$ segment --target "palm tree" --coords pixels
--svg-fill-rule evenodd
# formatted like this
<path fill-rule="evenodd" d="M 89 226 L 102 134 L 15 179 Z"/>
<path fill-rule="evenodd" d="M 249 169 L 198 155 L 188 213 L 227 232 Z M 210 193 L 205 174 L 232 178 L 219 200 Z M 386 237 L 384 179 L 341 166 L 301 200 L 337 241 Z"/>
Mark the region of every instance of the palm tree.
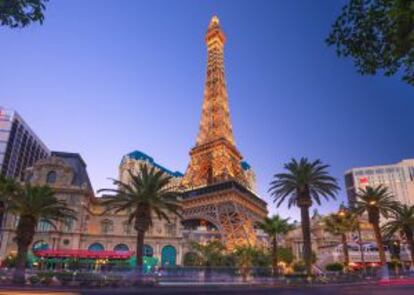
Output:
<path fill-rule="evenodd" d="M 191 249 L 195 252 L 196 256 L 196 264 L 199 266 L 204 266 L 208 268 L 213 266 L 217 267 L 218 266 L 223 266 L 223 261 L 225 256 L 224 254 L 225 248 L 223 244 L 219 241 L 214 240 L 204 244 L 203 243 L 191 242 Z"/>
<path fill-rule="evenodd" d="M 380 185 L 375 187 L 367 186 L 365 189 L 361 188 L 357 194 L 357 198 L 355 211 L 357 215 L 362 215 L 367 212 L 368 216 L 368 221 L 373 227 L 374 232 L 377 245 L 379 253 L 381 263 L 383 266 L 386 265 L 386 259 L 380 226 L 380 220 L 381 216 L 388 218 L 390 213 L 396 205 L 394 198 L 388 191 L 387 187 Z"/>
<path fill-rule="evenodd" d="M 287 199 L 289 208 L 293 205 L 299 206 L 301 213 L 301 223 L 304 245 L 304 257 L 307 274 L 310 275 L 312 266 L 312 256 L 311 239 L 310 224 L 309 209 L 315 201 L 319 206 L 321 203 L 321 196 L 327 200 L 336 198 L 335 194 L 339 189 L 336 179 L 327 172 L 329 165 L 325 165 L 319 159 L 311 162 L 306 158 L 302 158 L 298 161 L 294 159 L 284 165 L 286 172 L 284 173 L 275 174 L 269 190 L 274 198 L 278 208 Z"/>
<path fill-rule="evenodd" d="M 325 230 L 333 235 L 341 236 L 341 240 L 343 251 L 345 268 L 347 268 L 349 264 L 349 255 L 348 248 L 347 233 L 352 232 L 356 230 L 358 226 L 358 221 L 355 215 L 351 214 L 342 209 L 338 213 L 334 213 L 327 216 L 323 219 L 324 225 Z"/>
<path fill-rule="evenodd" d="M 278 240 L 277 242 L 278 235 L 286 234 L 295 227 L 288 222 L 290 218 L 283 219 L 279 215 L 275 215 L 272 217 L 267 217 L 261 222 L 257 222 L 257 227 L 262 230 L 268 235 L 271 240 L 272 248 L 271 252 L 272 262 L 272 270 L 274 275 L 278 275 Z"/>
<path fill-rule="evenodd" d="M 21 187 L 18 182 L 17 182 L 13 179 L 0 176 L 0 205 L 1 203 L 0 210 L 0 214 L 3 214 L 6 208 L 5 207 L 9 202 L 9 200 L 13 199 L 15 195 L 19 194 L 22 188 Z"/>
<path fill-rule="evenodd" d="M 19 221 L 17 226 L 15 239 L 17 246 L 16 269 L 14 275 L 14 281 L 17 283 L 24 283 L 25 279 L 25 270 L 28 250 L 30 245 L 33 241 L 37 224 L 41 221 L 49 224 L 56 229 L 56 222 L 66 222 L 71 219 L 76 219 L 76 212 L 68 207 L 66 202 L 55 197 L 52 189 L 46 186 L 33 186 L 27 184 L 19 189 L 19 193 L 14 195 L 7 205 L 7 211 L 19 217 Z"/>
<path fill-rule="evenodd" d="M 140 268 L 143 264 L 143 251 L 145 234 L 153 223 L 153 212 L 161 220 L 171 221 L 167 213 L 172 213 L 180 217 L 180 212 L 181 207 L 178 201 L 179 194 L 171 185 L 172 177 L 165 173 L 165 172 L 154 167 L 150 168 L 144 164 L 139 166 L 139 171 L 135 174 L 130 170 L 128 171 L 130 178 L 130 182 L 128 183 L 113 179 L 113 183 L 119 187 L 116 189 L 102 189 L 97 192 L 108 192 L 115 193 L 115 196 L 103 201 L 102 205 L 106 207 L 108 211 L 113 210 L 118 213 L 127 209 L 132 209 L 129 214 L 127 223 L 131 224 L 134 220 L 134 227 L 137 232 L 136 243 L 136 266 Z"/>
<path fill-rule="evenodd" d="M 258 251 L 256 248 L 249 246 L 239 246 L 234 249 L 233 253 L 232 253 L 235 258 L 236 265 L 240 271 L 240 273 L 242 277 L 243 282 L 246 282 L 253 266 L 255 261 L 254 260 L 255 256 L 257 256 Z"/>
<path fill-rule="evenodd" d="M 394 207 L 391 213 L 389 218 L 382 228 L 382 232 L 383 231 L 387 237 L 390 237 L 397 232 L 400 232 L 406 239 L 410 247 L 411 257 L 412 261 L 412 265 L 414 268 L 414 206 L 409 206 L 405 204 L 403 205 L 399 203 Z"/>

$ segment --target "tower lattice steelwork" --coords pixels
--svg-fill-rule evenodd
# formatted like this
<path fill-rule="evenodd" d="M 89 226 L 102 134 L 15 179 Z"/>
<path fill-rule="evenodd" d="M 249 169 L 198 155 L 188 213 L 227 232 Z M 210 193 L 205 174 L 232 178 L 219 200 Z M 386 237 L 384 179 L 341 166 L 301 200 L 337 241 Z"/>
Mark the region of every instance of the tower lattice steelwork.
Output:
<path fill-rule="evenodd" d="M 251 186 L 241 165 L 242 157 L 235 145 L 230 117 L 224 69 L 224 46 L 226 38 L 220 26 L 218 18 L 214 16 L 211 20 L 206 35 L 205 40 L 207 47 L 208 61 L 200 128 L 195 147 L 190 152 L 191 160 L 181 184 L 185 187 L 184 208 L 184 218 L 189 219 L 204 219 L 216 225 L 220 231 L 223 239 L 228 249 L 232 249 L 238 245 L 256 245 L 256 237 L 254 229 L 254 222 L 261 219 L 267 215 L 266 203 L 253 193 Z"/>

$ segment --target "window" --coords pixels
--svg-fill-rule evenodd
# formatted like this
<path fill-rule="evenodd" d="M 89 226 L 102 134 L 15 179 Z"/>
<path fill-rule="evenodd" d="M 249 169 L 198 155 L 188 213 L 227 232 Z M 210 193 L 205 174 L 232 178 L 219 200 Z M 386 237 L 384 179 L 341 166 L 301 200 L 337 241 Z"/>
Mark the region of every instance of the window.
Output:
<path fill-rule="evenodd" d="M 6 142 L 0 142 L 0 153 L 5 153 L 6 152 L 6 148 L 7 148 Z"/>
<path fill-rule="evenodd" d="M 88 247 L 89 252 L 90 251 L 102 251 L 104 250 L 104 246 L 102 244 L 98 243 L 94 243 L 92 244 Z"/>
<path fill-rule="evenodd" d="M 77 176 L 78 175 L 74 174 L 71 182 L 72 185 L 76 185 L 77 183 Z"/>
<path fill-rule="evenodd" d="M 393 173 L 394 172 L 394 168 L 386 168 L 386 172 L 389 173 Z"/>
<path fill-rule="evenodd" d="M 107 219 L 101 222 L 101 231 L 102 233 L 107 234 L 113 232 L 113 230 L 114 226 L 112 221 Z"/>
<path fill-rule="evenodd" d="M 119 244 L 114 247 L 114 251 L 120 252 L 124 252 L 129 251 L 129 247 L 125 244 Z"/>
<path fill-rule="evenodd" d="M 123 223 L 123 230 L 125 234 L 131 234 L 131 227 L 132 229 L 131 223 L 130 225 L 127 221 Z"/>
<path fill-rule="evenodd" d="M 57 175 L 55 171 L 50 171 L 47 175 L 46 182 L 49 184 L 53 184 L 57 181 L 56 180 Z"/>
<path fill-rule="evenodd" d="M 65 220 L 63 224 L 62 230 L 65 232 L 69 232 L 73 231 L 75 222 L 74 219 L 70 218 L 69 218 L 65 219 Z"/>
<path fill-rule="evenodd" d="M 20 216 L 15 216 L 15 220 L 14 227 L 17 229 L 20 219 Z"/>
<path fill-rule="evenodd" d="M 175 228 L 175 224 L 170 223 L 166 223 L 165 225 L 165 229 L 166 235 L 170 237 L 175 236 L 176 232 Z"/>
<path fill-rule="evenodd" d="M 32 247 L 33 252 L 45 250 L 48 250 L 49 248 L 49 244 L 44 241 L 40 240 L 40 241 L 35 242 Z"/>
<path fill-rule="evenodd" d="M 52 227 L 50 222 L 49 222 L 45 220 L 40 220 L 42 221 L 38 222 L 37 229 L 37 231 L 42 232 L 46 232 L 50 231 Z"/>
<path fill-rule="evenodd" d="M 153 255 L 153 249 L 150 245 L 144 244 L 143 251 L 143 256 L 150 257 L 154 256 Z"/>

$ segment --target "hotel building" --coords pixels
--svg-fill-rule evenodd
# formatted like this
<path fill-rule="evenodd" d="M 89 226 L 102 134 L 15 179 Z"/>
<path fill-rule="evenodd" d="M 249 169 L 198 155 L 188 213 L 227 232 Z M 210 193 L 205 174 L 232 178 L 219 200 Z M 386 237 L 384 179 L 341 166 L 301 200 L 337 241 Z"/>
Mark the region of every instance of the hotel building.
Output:
<path fill-rule="evenodd" d="M 397 200 L 404 204 L 410 205 L 414 205 L 414 159 L 407 159 L 395 164 L 373 166 L 354 168 L 345 172 L 345 182 L 348 200 L 351 207 L 355 203 L 357 194 L 360 188 L 364 188 L 367 186 L 374 186 L 382 185 L 388 188 L 390 193 L 394 195 Z"/>
<path fill-rule="evenodd" d="M 8 177 L 23 180 L 25 169 L 33 165 L 38 160 L 47 157 L 50 152 L 43 142 L 41 141 L 17 112 L 12 110 L 8 110 L 0 107 L 0 175 Z"/>

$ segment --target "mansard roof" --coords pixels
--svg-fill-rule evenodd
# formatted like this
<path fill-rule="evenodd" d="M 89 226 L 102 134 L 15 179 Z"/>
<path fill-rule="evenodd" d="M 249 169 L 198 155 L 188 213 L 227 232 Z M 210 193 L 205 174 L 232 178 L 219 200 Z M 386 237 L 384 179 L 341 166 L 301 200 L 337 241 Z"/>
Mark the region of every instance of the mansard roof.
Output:
<path fill-rule="evenodd" d="M 85 182 L 86 184 L 88 189 L 92 192 L 93 192 L 92 184 L 91 184 L 89 176 L 86 168 L 87 166 L 80 154 L 76 153 L 64 152 L 56 151 L 52 151 L 52 156 L 63 159 L 72 169 L 74 173 L 74 176 L 73 185 L 80 186 L 82 186 Z"/>

